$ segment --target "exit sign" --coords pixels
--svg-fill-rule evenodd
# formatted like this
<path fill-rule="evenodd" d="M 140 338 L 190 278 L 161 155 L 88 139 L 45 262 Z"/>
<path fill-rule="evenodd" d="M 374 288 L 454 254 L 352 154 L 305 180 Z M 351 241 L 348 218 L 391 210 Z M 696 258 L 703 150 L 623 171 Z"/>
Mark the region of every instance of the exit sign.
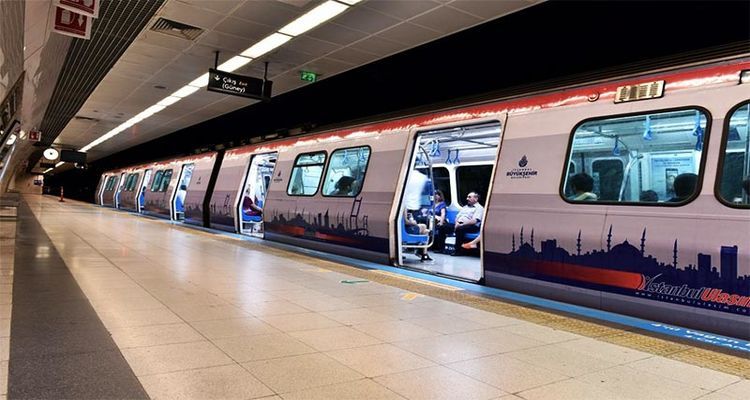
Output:
<path fill-rule="evenodd" d="M 318 77 L 318 74 L 310 71 L 300 71 L 300 79 L 304 81 L 311 82 L 316 82 Z"/>

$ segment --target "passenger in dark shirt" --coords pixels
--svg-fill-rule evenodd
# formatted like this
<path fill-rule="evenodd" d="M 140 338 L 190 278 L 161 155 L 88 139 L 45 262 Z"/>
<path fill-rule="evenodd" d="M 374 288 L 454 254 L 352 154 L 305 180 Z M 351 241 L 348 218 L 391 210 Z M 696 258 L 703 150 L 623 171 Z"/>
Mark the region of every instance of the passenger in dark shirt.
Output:
<path fill-rule="evenodd" d="M 697 185 L 698 179 L 698 175 L 691 173 L 684 173 L 677 176 L 674 181 L 674 190 L 675 196 L 670 199 L 669 198 L 669 202 L 680 202 L 685 200 L 691 196 L 695 192 Z"/>

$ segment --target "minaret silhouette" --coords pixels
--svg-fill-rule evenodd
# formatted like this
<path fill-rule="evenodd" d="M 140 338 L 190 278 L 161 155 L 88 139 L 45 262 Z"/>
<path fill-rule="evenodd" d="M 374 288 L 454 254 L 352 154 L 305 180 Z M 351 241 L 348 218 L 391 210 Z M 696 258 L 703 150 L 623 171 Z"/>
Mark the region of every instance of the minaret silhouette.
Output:
<path fill-rule="evenodd" d="M 530 241 L 531 247 L 534 248 L 534 229 L 532 228 L 531 236 Z"/>
<path fill-rule="evenodd" d="M 524 242 L 523 235 L 523 227 L 522 225 L 520 232 L 520 240 L 519 242 L 520 246 L 523 246 Z"/>
<path fill-rule="evenodd" d="M 581 230 L 579 229 L 576 245 L 577 251 L 577 255 L 580 256 L 581 254 Z"/>
<path fill-rule="evenodd" d="M 515 235 L 513 232 L 512 237 L 512 252 L 515 252 Z"/>
<path fill-rule="evenodd" d="M 612 230 L 612 225 L 610 225 L 607 240 L 607 252 L 609 252 L 611 248 Z"/>
<path fill-rule="evenodd" d="M 674 242 L 673 253 L 673 264 L 674 268 L 677 268 L 678 254 L 677 238 Z"/>
<path fill-rule="evenodd" d="M 641 241 L 640 251 L 642 257 L 645 257 L 645 246 L 646 228 L 644 228 L 643 231 Z"/>

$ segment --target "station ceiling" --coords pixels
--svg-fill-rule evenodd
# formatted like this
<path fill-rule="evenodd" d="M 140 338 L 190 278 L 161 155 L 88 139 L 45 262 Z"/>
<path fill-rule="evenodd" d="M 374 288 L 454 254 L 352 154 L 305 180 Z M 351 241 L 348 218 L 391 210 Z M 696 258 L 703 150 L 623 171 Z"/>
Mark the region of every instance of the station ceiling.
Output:
<path fill-rule="evenodd" d="M 54 145 L 78 149 L 85 148 L 96 140 L 202 75 L 214 66 L 216 51 L 222 64 L 311 10 L 323 4 L 325 0 L 168 0 L 150 17 L 135 39 L 104 76 L 79 109 L 54 139 Z M 299 74 L 302 70 L 316 72 L 322 80 L 344 72 L 534 5 L 539 0 L 504 1 L 445 0 L 362 0 L 321 25 L 293 38 L 276 49 L 253 60 L 233 73 L 263 78 L 264 63 L 268 62 L 268 79 L 273 81 L 273 96 L 314 84 L 301 80 Z M 88 160 L 92 161 L 255 103 L 256 101 L 202 90 L 129 127 L 110 139 L 88 149 Z M 201 31 L 169 29 L 157 31 L 151 28 L 162 18 L 197 28 Z M 111 18 L 132 19 L 131 14 L 124 11 Z M 198 33 L 193 37 L 178 37 L 185 33 Z M 53 97 L 52 103 L 66 99 Z"/>

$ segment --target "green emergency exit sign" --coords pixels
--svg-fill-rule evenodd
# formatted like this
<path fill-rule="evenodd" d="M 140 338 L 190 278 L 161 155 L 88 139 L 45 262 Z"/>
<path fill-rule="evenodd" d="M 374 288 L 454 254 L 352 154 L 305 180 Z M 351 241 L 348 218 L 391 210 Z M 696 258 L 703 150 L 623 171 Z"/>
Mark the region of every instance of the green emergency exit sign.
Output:
<path fill-rule="evenodd" d="M 318 74 L 310 71 L 300 71 L 300 79 L 304 81 L 311 82 L 316 82 L 318 77 Z"/>

